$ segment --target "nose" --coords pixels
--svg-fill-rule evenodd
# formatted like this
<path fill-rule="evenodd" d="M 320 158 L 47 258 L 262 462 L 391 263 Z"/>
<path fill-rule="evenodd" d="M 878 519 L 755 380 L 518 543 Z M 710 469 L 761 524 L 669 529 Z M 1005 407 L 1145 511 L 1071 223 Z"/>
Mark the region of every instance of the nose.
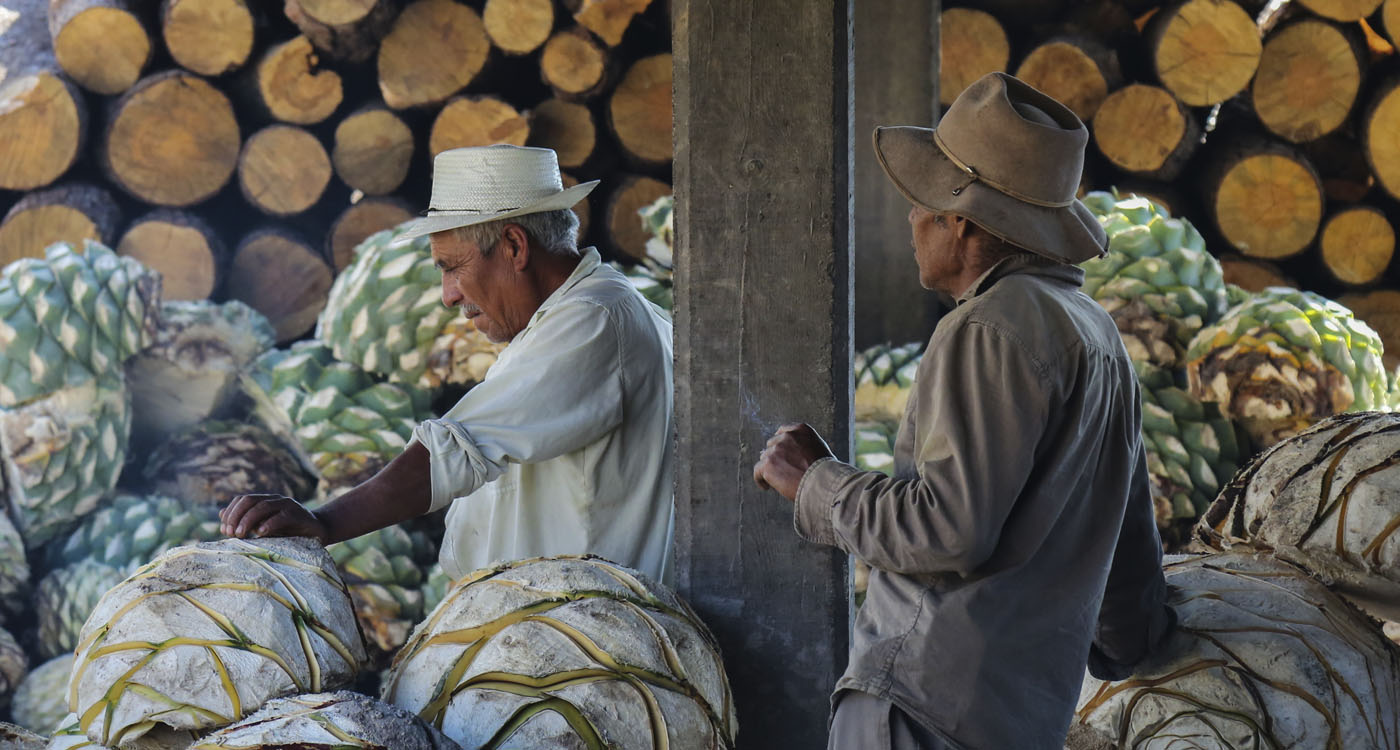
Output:
<path fill-rule="evenodd" d="M 442 299 L 443 303 L 446 307 L 451 308 L 458 306 L 463 301 L 464 297 L 456 288 L 455 284 L 444 281 L 442 285 Z"/>
<path fill-rule="evenodd" d="M 917 207 L 913 206 L 912 205 L 907 216 L 907 220 L 912 226 L 916 219 Z"/>

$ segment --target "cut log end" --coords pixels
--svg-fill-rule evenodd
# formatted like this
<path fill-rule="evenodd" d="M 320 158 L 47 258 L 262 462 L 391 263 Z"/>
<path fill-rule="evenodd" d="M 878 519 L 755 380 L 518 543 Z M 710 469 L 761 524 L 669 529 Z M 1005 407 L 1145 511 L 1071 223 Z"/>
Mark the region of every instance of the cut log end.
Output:
<path fill-rule="evenodd" d="M 15 190 L 31 190 L 49 185 L 73 165 L 85 140 L 87 120 L 81 93 L 54 73 L 40 72 L 9 79 L 0 84 L 0 145 L 0 188 Z"/>
<path fill-rule="evenodd" d="M 278 343 L 285 343 L 297 339 L 312 329 L 320 310 L 324 307 L 332 281 L 331 267 L 311 247 L 291 233 L 276 229 L 265 229 L 251 233 L 239 246 L 234 256 L 224 290 L 226 297 L 239 300 L 265 315 L 274 326 Z"/>
<path fill-rule="evenodd" d="M 609 199 L 607 207 L 607 230 L 609 241 L 615 251 L 637 260 L 646 258 L 646 243 L 650 236 L 643 225 L 638 211 L 663 196 L 671 194 L 671 186 L 658 180 L 647 177 L 629 177 L 624 179 Z"/>
<path fill-rule="evenodd" d="M 183 67 L 201 75 L 218 76 L 239 68 L 246 63 L 252 51 L 254 38 L 254 20 L 244 0 L 167 0 L 163 13 L 162 30 L 166 45 L 175 61 Z"/>
<path fill-rule="evenodd" d="M 1037 89 L 1053 97 L 1065 105 L 1083 121 L 1088 122 L 1096 113 L 1118 78 L 1116 58 L 1107 49 L 1087 41 L 1053 40 L 1037 47 L 1030 52 L 1017 69 L 1016 76 Z"/>
<path fill-rule="evenodd" d="M 1228 254 L 1220 258 L 1224 281 L 1229 284 L 1233 284 L 1251 292 L 1259 292 L 1270 287 L 1292 287 L 1296 284 L 1281 272 L 1280 268 L 1269 262 L 1245 258 L 1238 255 Z"/>
<path fill-rule="evenodd" d="M 529 138 L 530 126 L 525 117 L 504 101 L 493 97 L 454 98 L 441 110 L 433 123 L 429 140 L 430 155 L 434 157 L 442 151 L 460 147 L 481 146 L 503 143 L 524 146 Z"/>
<path fill-rule="evenodd" d="M 1383 86 L 1366 113 L 1362 121 L 1363 150 L 1378 183 L 1393 197 L 1400 199 L 1400 77 Z"/>
<path fill-rule="evenodd" d="M 1261 152 L 1247 154 L 1227 161 L 1222 167 L 1212 195 L 1208 193 L 1208 204 L 1223 235 L 1233 248 L 1249 257 L 1271 259 L 1287 258 L 1300 252 L 1311 243 L 1320 225 L 1323 202 L 1320 182 L 1310 166 L 1300 157 L 1285 153 Z"/>
<path fill-rule="evenodd" d="M 403 201 L 391 198 L 366 198 L 344 210 L 333 224 L 327 240 L 327 251 L 337 273 L 343 270 L 354 260 L 355 249 L 367 238 L 376 233 L 396 226 L 412 219 L 415 215 L 411 208 Z"/>
<path fill-rule="evenodd" d="M 144 78 L 116 103 L 103 150 L 104 165 L 115 183 L 142 200 L 161 206 L 186 206 L 209 198 L 227 182 L 237 164 L 241 136 L 231 105 L 225 95 L 203 80 L 183 71 L 173 71 Z"/>
<path fill-rule="evenodd" d="M 1382 20 L 1381 24 L 1384 32 L 1392 44 L 1400 47 L 1400 0 L 1386 0 L 1382 10 Z"/>
<path fill-rule="evenodd" d="M 373 108 L 356 113 L 343 120 L 335 129 L 332 159 L 336 173 L 349 186 L 368 195 L 382 195 L 394 191 L 403 183 L 410 166 L 414 149 L 414 136 L 409 127 L 394 113 L 384 108 Z"/>
<path fill-rule="evenodd" d="M 583 0 L 574 17 L 579 24 L 593 32 L 610 47 L 618 46 L 636 15 L 646 10 L 652 0 Z"/>
<path fill-rule="evenodd" d="M 98 94 L 115 95 L 127 90 L 136 83 L 151 54 L 151 41 L 140 21 L 120 3 L 109 0 L 98 2 L 91 0 L 61 0 L 51 4 L 50 17 L 60 14 L 54 20 L 67 16 L 62 7 L 86 6 L 63 21 L 53 36 L 54 53 L 61 67 L 79 85 Z"/>
<path fill-rule="evenodd" d="M 1189 111 L 1165 89 L 1143 84 L 1133 84 L 1118 90 L 1106 98 L 1092 121 L 1093 137 L 1098 148 L 1111 163 L 1128 173 L 1169 180 L 1178 174 L 1197 145 L 1198 128 Z"/>
<path fill-rule="evenodd" d="M 606 51 L 592 39 L 588 32 L 580 28 L 558 33 L 550 38 L 542 51 L 540 61 L 542 80 L 561 96 L 585 97 L 600 88 L 604 80 L 607 64 Z"/>
<path fill-rule="evenodd" d="M 991 14 L 970 8 L 952 8 L 942 12 L 940 18 L 939 58 L 939 97 L 941 106 L 950 105 L 967 87 L 987 73 L 1006 70 L 1010 60 L 1010 45 L 1005 31 L 999 21 Z"/>
<path fill-rule="evenodd" d="M 119 254 L 131 257 L 162 274 L 162 297 L 166 300 L 201 300 L 209 298 L 216 288 L 223 248 L 213 230 L 201 220 L 191 214 L 168 210 L 158 210 L 134 222 L 122 238 L 116 249 Z"/>
<path fill-rule="evenodd" d="M 287 0 L 284 5 L 285 14 L 307 37 L 316 48 L 332 58 L 354 62 L 363 62 L 373 55 L 379 41 L 387 32 L 399 8 L 396 0 Z"/>
<path fill-rule="evenodd" d="M 1363 67 L 1360 47 L 1339 28 L 1329 23 L 1314 19 L 1304 19 L 1275 32 L 1264 46 L 1252 93 L 1254 108 L 1262 123 L 1272 132 L 1292 142 L 1310 141 L 1334 131 L 1345 121 L 1353 106 L 1360 87 Z"/>
<path fill-rule="evenodd" d="M 107 190 L 88 183 L 69 183 L 28 194 L 13 206 L 0 224 L 0 267 L 21 257 L 42 257 L 46 247 L 57 242 L 67 242 L 80 249 L 85 239 L 111 245 L 120 219 L 120 212 L 115 200 Z"/>
<path fill-rule="evenodd" d="M 1380 7 L 1382 0 L 1298 0 L 1303 6 L 1317 15 L 1337 21 L 1344 22 L 1354 22 L 1362 20 L 1368 17 Z"/>
<path fill-rule="evenodd" d="M 548 39 L 554 24 L 554 10 L 552 0 L 487 0 L 482 13 L 485 31 L 497 48 L 510 55 L 523 55 L 534 51 Z"/>
<path fill-rule="evenodd" d="M 260 99 L 272 117 L 280 121 L 301 125 L 308 125 L 321 122 L 331 115 L 341 103 L 343 94 L 341 77 L 332 70 L 321 68 L 315 49 L 306 36 L 300 35 L 267 51 L 257 67 L 256 83 Z"/>
<path fill-rule="evenodd" d="M 669 163 L 672 157 L 672 55 L 662 54 L 638 60 L 628 71 L 613 93 L 609 105 L 610 122 L 621 146 L 629 155 L 643 163 L 653 165 Z"/>
<path fill-rule="evenodd" d="M 591 206 L 589 198 L 585 197 L 572 207 L 579 221 L 577 240 L 581 246 L 587 237 L 591 221 Z M 577 185 L 580 181 L 576 178 L 566 173 L 561 173 L 561 178 L 563 185 L 566 189 Z"/>
<path fill-rule="evenodd" d="M 471 83 L 484 65 L 491 47 L 481 17 L 470 7 L 448 0 L 418 0 L 404 8 L 379 47 L 378 58 L 379 84 L 385 103 L 396 109 L 436 104 L 444 101 Z"/>
<path fill-rule="evenodd" d="M 248 139 L 239 158 L 238 170 L 240 186 L 248 202 L 263 212 L 277 216 L 287 216 L 305 211 L 320 199 L 332 175 L 330 159 L 316 137 L 303 129 L 285 125 L 274 125 L 257 132 Z"/>
<path fill-rule="evenodd" d="M 1322 228 L 1319 244 L 1321 257 L 1328 271 L 1341 283 L 1353 286 L 1366 286 L 1379 280 L 1389 266 L 1395 250 L 1396 238 L 1394 228 L 1379 209 L 1363 205 L 1344 209 L 1329 217 Z"/>
<path fill-rule="evenodd" d="M 584 165 L 592 155 L 596 146 L 597 136 L 591 113 L 586 106 L 557 99 L 552 99 L 541 103 L 529 115 L 529 145 L 555 149 L 561 168 L 572 168 Z"/>
<path fill-rule="evenodd" d="M 1242 91 L 1254 75 L 1262 50 L 1259 34 L 1253 18 L 1234 2 L 1215 0 L 1190 0 L 1157 13 L 1153 20 L 1157 30 L 1150 35 L 1153 41 L 1152 58 L 1159 78 L 1164 86 L 1185 103 L 1192 106 L 1209 106 L 1223 101 Z"/>

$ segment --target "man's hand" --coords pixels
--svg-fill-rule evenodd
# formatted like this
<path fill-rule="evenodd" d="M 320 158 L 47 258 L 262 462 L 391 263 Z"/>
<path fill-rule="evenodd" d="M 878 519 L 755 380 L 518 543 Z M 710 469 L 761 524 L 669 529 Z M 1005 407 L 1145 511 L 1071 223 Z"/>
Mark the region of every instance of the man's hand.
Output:
<path fill-rule="evenodd" d="M 238 495 L 227 507 L 220 511 L 221 533 L 231 537 L 248 538 L 303 536 L 316 538 L 324 544 L 328 542 L 330 535 L 326 524 L 311 511 L 292 498 L 274 494 Z"/>
<path fill-rule="evenodd" d="M 754 468 L 754 479 L 760 488 L 775 490 L 789 500 L 794 500 L 800 483 L 810 465 L 819 459 L 833 456 L 831 450 L 817 432 L 804 422 L 782 426 L 769 441 Z"/>

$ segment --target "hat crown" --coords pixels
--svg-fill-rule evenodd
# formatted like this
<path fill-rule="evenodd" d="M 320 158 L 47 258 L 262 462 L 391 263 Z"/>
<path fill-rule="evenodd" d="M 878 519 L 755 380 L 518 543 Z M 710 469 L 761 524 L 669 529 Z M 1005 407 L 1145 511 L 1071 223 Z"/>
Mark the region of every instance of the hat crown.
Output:
<path fill-rule="evenodd" d="M 990 182 L 1045 203 L 1064 203 L 1074 199 L 1079 187 L 1088 135 L 1087 130 L 1075 114 L 1059 102 L 1018 79 L 1003 73 L 990 73 L 972 84 L 955 100 L 937 126 L 937 138 L 950 157 L 970 167 Z"/>
<path fill-rule="evenodd" d="M 488 214 L 509 211 L 534 204 L 564 190 L 555 152 L 549 149 L 501 145 L 457 148 L 441 152 L 435 158 L 429 211 L 458 211 Z"/>

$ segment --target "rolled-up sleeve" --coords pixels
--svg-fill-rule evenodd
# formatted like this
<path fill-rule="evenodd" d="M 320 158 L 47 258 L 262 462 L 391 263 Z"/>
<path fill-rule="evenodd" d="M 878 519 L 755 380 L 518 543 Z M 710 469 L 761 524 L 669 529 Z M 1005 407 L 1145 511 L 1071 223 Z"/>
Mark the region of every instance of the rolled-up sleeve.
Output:
<path fill-rule="evenodd" d="M 895 479 L 835 461 L 820 462 L 810 467 L 799 488 L 794 520 L 799 534 L 812 541 L 834 545 L 880 569 L 903 574 L 968 573 L 992 556 L 1004 524 L 1033 469 L 1037 449 L 1049 415 L 1049 388 L 1044 379 L 1044 368 L 1012 334 L 972 321 L 930 347 L 929 359 L 919 371 L 914 420 L 921 436 L 915 452 L 916 478 Z"/>
<path fill-rule="evenodd" d="M 498 478 L 508 464 L 545 461 L 574 451 L 592 443 L 620 425 L 623 417 L 622 345 L 618 329 L 607 309 L 586 299 L 555 306 L 513 343 L 483 382 L 471 389 L 443 418 L 423 421 L 415 430 L 413 439 L 429 451 L 432 492 L 431 510 L 436 510 Z"/>

